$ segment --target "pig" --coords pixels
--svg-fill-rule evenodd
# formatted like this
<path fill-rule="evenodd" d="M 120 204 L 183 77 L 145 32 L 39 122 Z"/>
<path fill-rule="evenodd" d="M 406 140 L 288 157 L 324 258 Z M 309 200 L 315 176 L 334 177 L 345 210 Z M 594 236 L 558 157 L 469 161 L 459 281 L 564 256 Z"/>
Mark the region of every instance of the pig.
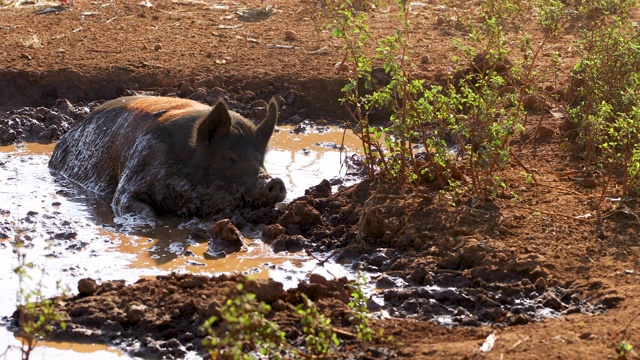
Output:
<path fill-rule="evenodd" d="M 274 98 L 269 102 L 266 118 L 257 125 L 233 111 L 229 111 L 224 101 L 219 100 L 212 107 L 190 100 L 166 97 L 130 96 L 109 101 L 98 107 L 61 138 L 55 147 L 48 166 L 52 172 L 94 192 L 112 197 L 111 205 L 116 217 L 131 214 L 153 219 L 160 215 L 189 216 L 206 216 L 240 208 L 270 207 L 285 199 L 286 189 L 283 180 L 269 176 L 264 166 L 265 153 L 278 119 L 278 107 Z"/>

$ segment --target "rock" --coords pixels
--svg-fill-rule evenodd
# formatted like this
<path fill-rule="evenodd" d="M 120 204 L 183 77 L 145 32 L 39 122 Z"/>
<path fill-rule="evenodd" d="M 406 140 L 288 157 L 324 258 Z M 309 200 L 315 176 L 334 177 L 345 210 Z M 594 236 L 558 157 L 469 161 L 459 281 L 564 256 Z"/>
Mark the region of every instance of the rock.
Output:
<path fill-rule="evenodd" d="M 207 92 L 206 88 L 196 88 L 195 92 L 188 98 L 192 100 L 201 102 L 205 100 L 207 96 Z"/>
<path fill-rule="evenodd" d="M 298 40 L 298 37 L 296 33 L 292 30 L 285 30 L 284 35 L 285 33 L 285 40 L 288 41 L 293 41 Z"/>
<path fill-rule="evenodd" d="M 421 285 L 423 280 L 429 272 L 423 267 L 415 267 L 409 276 L 408 279 L 413 282 L 419 285 Z"/>
<path fill-rule="evenodd" d="M 548 287 L 547 283 L 545 279 L 541 277 L 540 277 L 536 280 L 535 285 L 536 289 L 539 290 L 546 290 Z"/>
<path fill-rule="evenodd" d="M 311 205 L 307 201 L 302 200 L 296 201 L 289 206 L 287 210 L 278 220 L 278 224 L 286 228 L 293 224 L 297 225 L 302 229 L 308 229 L 313 226 L 321 223 L 321 214 Z"/>
<path fill-rule="evenodd" d="M 553 294 L 549 293 L 548 293 L 543 296 L 543 300 L 542 304 L 543 306 L 557 311 L 561 311 L 565 309 L 566 309 L 567 305 L 566 305 L 559 299 Z"/>
<path fill-rule="evenodd" d="M 331 184 L 328 180 L 324 179 L 317 185 L 309 188 L 305 190 L 305 195 L 311 196 L 315 199 L 325 198 L 330 196 L 332 193 Z"/>
<path fill-rule="evenodd" d="M 147 306 L 137 303 L 132 303 L 129 307 L 127 311 L 127 318 L 129 322 L 133 323 L 137 323 L 144 318 L 144 316 L 147 311 Z"/>
<path fill-rule="evenodd" d="M 300 235 L 286 235 L 284 234 L 277 237 L 274 241 L 272 245 L 272 250 L 276 253 L 284 251 L 293 252 L 297 252 L 303 250 L 308 241 L 306 238 Z"/>
<path fill-rule="evenodd" d="M 264 280 L 260 279 L 255 281 L 247 281 L 244 285 L 244 289 L 247 291 L 255 294 L 258 301 L 262 301 L 266 303 L 271 303 L 281 298 L 285 293 L 284 289 L 283 284 L 272 279 Z"/>
<path fill-rule="evenodd" d="M 606 296 L 600 303 L 608 309 L 616 308 L 619 304 L 621 302 L 625 299 L 624 297 L 615 295 L 609 295 L 611 296 Z"/>
<path fill-rule="evenodd" d="M 538 95 L 528 94 L 523 97 L 522 102 L 523 108 L 528 111 L 539 110 L 544 106 L 544 100 L 540 97 Z"/>
<path fill-rule="evenodd" d="M 390 277 L 386 275 L 382 275 L 379 279 L 377 279 L 375 284 L 376 288 L 381 289 L 389 289 L 397 287 L 397 285 L 395 281 Z"/>
<path fill-rule="evenodd" d="M 550 128 L 546 126 L 540 126 L 537 131 L 535 136 L 536 140 L 541 141 L 545 141 L 550 139 L 553 137 L 554 133 L 553 129 Z"/>
<path fill-rule="evenodd" d="M 191 96 L 194 92 L 194 91 L 191 85 L 187 82 L 183 82 L 179 90 L 179 92 L 182 97 L 186 97 Z"/>
<path fill-rule="evenodd" d="M 196 226 L 192 227 L 191 229 L 189 237 L 198 242 L 202 242 L 210 240 L 210 236 L 208 230 L 202 227 Z"/>
<path fill-rule="evenodd" d="M 329 286 L 329 283 L 327 279 L 321 275 L 314 273 L 310 275 L 309 279 L 309 283 L 312 284 L 320 284 L 325 286 Z"/>
<path fill-rule="evenodd" d="M 595 179 L 591 177 L 586 177 L 582 179 L 582 185 L 586 188 L 594 188 L 598 186 L 599 186 L 599 182 Z"/>
<path fill-rule="evenodd" d="M 389 268 L 389 270 L 394 271 L 404 270 L 407 269 L 409 262 L 406 258 L 398 258 Z"/>
<path fill-rule="evenodd" d="M 208 277 L 201 275 L 192 275 L 194 276 L 189 276 L 181 280 L 180 279 L 179 286 L 182 288 L 194 288 L 201 287 L 209 281 Z"/>
<path fill-rule="evenodd" d="M 222 306 L 218 300 L 214 299 L 213 299 L 204 307 L 199 310 L 199 313 L 206 319 L 207 319 L 213 316 L 219 317 L 220 315 L 220 309 Z"/>
<path fill-rule="evenodd" d="M 96 292 L 99 287 L 95 280 L 94 280 L 90 278 L 83 278 L 78 281 L 78 291 L 80 295 L 84 296 L 88 296 L 92 295 Z"/>
<path fill-rule="evenodd" d="M 577 129 L 577 124 L 570 119 L 569 117 L 565 117 L 562 122 L 559 126 L 559 131 L 560 129 L 561 134 L 565 134 L 567 132 L 571 130 Z"/>
<path fill-rule="evenodd" d="M 252 102 L 251 106 L 253 110 L 253 118 L 258 122 L 262 121 L 266 116 L 267 114 L 267 109 L 268 105 L 266 101 L 259 99 L 261 100 L 256 100 Z"/>
<path fill-rule="evenodd" d="M 524 325 L 528 324 L 530 322 L 530 318 L 527 316 L 523 314 L 518 314 L 514 315 L 508 316 L 505 322 L 511 326 Z"/>
<path fill-rule="evenodd" d="M 350 72 L 350 68 L 349 64 L 339 62 L 335 65 L 336 71 L 337 73 L 346 72 Z"/>
<path fill-rule="evenodd" d="M 286 229 L 282 226 L 279 224 L 273 224 L 265 227 L 262 233 L 262 237 L 265 242 L 268 243 L 272 242 L 275 239 L 279 236 L 286 233 Z"/>
<path fill-rule="evenodd" d="M 232 253 L 240 251 L 245 247 L 244 238 L 240 232 L 229 219 L 223 219 L 214 224 L 210 231 L 211 239 L 209 242 L 209 248 L 204 257 L 215 258 L 220 258 Z"/>

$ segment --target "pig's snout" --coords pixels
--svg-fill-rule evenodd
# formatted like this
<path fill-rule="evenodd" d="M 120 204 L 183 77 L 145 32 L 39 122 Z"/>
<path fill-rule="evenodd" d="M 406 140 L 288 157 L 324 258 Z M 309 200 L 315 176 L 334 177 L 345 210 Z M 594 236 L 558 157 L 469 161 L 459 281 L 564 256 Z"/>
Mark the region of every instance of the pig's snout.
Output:
<path fill-rule="evenodd" d="M 284 200 L 286 196 L 286 188 L 284 182 L 279 178 L 274 178 L 269 181 L 265 185 L 263 189 L 263 194 L 265 198 L 269 201 L 273 201 L 274 204 L 280 202 Z"/>

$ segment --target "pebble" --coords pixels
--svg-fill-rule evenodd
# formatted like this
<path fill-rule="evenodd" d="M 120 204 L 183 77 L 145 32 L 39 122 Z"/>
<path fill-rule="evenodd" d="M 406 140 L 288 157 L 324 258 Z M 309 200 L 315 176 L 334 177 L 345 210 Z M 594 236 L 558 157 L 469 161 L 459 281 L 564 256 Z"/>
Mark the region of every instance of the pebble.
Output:
<path fill-rule="evenodd" d="M 289 41 L 293 41 L 298 40 L 298 37 L 296 33 L 292 30 L 285 30 L 284 35 L 285 33 L 285 40 Z"/>

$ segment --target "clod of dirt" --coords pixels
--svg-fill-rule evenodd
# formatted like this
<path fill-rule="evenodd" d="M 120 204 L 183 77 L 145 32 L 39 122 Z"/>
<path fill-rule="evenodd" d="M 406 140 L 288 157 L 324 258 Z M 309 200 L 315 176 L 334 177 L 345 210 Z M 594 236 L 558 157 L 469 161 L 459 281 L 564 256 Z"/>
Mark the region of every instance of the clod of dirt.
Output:
<path fill-rule="evenodd" d="M 328 180 L 324 179 L 317 185 L 309 188 L 305 190 L 305 195 L 311 196 L 313 199 L 317 199 L 329 197 L 332 193 L 331 184 Z"/>
<path fill-rule="evenodd" d="M 586 177 L 582 179 L 582 185 L 586 188 L 594 188 L 598 186 L 600 184 L 598 180 L 592 177 Z"/>
<path fill-rule="evenodd" d="M 258 122 L 263 120 L 266 117 L 267 113 L 267 109 L 268 105 L 266 101 L 260 99 L 252 102 L 251 106 L 253 110 L 253 116 L 254 120 Z"/>
<path fill-rule="evenodd" d="M 544 99 L 537 95 L 528 94 L 530 95 L 525 95 L 522 100 L 522 104 L 524 109 L 528 111 L 534 111 L 542 109 L 544 106 Z"/>
<path fill-rule="evenodd" d="M 268 243 L 272 242 L 275 239 L 279 236 L 286 233 L 286 230 L 282 225 L 278 224 L 273 224 L 265 227 L 262 233 L 262 237 L 265 242 Z"/>
<path fill-rule="evenodd" d="M 535 136 L 536 140 L 541 141 L 547 141 L 551 139 L 554 135 L 554 130 L 546 126 L 540 126 L 537 131 Z"/>
<path fill-rule="evenodd" d="M 99 286 L 98 285 L 94 279 L 88 278 L 83 278 L 78 281 L 78 285 L 77 288 L 80 295 L 85 296 L 93 295 L 97 290 Z"/>
<path fill-rule="evenodd" d="M 284 35 L 285 33 L 285 40 L 288 41 L 294 41 L 298 39 L 298 35 L 292 30 L 285 30 Z"/>
<path fill-rule="evenodd" d="M 309 202 L 310 198 L 306 196 L 298 199 L 289 206 L 287 210 L 278 220 L 278 224 L 288 229 L 290 226 L 294 225 L 298 227 L 303 231 L 310 229 L 313 226 L 321 223 L 321 215 Z"/>
<path fill-rule="evenodd" d="M 194 90 L 190 83 L 186 82 L 184 82 L 180 87 L 179 91 L 179 95 L 182 97 L 187 97 L 191 96 L 194 92 Z"/>
<path fill-rule="evenodd" d="M 304 236 L 296 234 L 297 235 L 292 235 L 282 234 L 275 239 L 272 244 L 272 249 L 276 254 L 283 251 L 292 252 L 297 252 L 302 250 L 308 247 L 309 242 Z"/>
<path fill-rule="evenodd" d="M 127 317 L 128 321 L 134 324 L 138 323 L 138 322 L 144 318 L 145 314 L 147 311 L 148 307 L 142 304 L 136 302 L 130 304 L 127 311 Z"/>
<path fill-rule="evenodd" d="M 227 256 L 228 254 L 240 251 L 246 248 L 244 238 L 241 233 L 228 218 L 217 222 L 213 225 L 209 233 L 211 237 L 208 251 L 204 254 L 206 258 L 219 258 Z"/>
<path fill-rule="evenodd" d="M 272 303 L 281 298 L 285 295 L 283 284 L 272 279 L 268 279 L 263 281 L 257 281 L 249 280 L 244 282 L 244 289 L 249 292 L 255 294 L 258 301 L 262 301 L 266 303 Z"/>

